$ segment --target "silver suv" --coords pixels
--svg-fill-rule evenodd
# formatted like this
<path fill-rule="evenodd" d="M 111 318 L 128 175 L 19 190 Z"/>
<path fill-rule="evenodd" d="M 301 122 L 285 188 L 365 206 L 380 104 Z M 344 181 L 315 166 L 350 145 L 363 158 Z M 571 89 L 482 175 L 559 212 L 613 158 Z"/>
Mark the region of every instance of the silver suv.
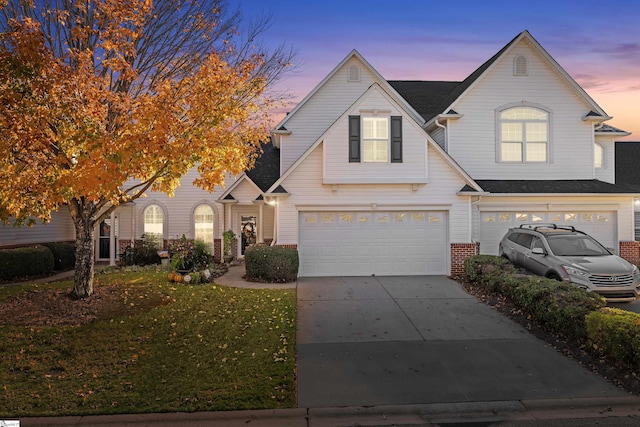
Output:
<path fill-rule="evenodd" d="M 568 281 L 585 290 L 595 292 L 612 302 L 635 301 L 640 295 L 640 272 L 636 266 L 613 254 L 593 238 L 571 226 L 561 226 L 554 224 L 523 224 L 518 228 L 510 228 L 499 244 L 499 255 L 508 259 L 514 264 L 538 275 L 563 281 Z"/>

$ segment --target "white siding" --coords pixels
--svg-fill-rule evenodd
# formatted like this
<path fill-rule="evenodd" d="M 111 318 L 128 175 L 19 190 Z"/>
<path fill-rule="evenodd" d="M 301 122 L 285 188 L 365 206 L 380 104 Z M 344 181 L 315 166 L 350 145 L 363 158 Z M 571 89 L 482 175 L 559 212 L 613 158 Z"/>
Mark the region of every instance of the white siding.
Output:
<path fill-rule="evenodd" d="M 11 225 L 0 225 L 0 246 L 19 245 L 63 241 L 71 241 L 75 240 L 75 229 L 72 220 L 66 207 L 62 207 L 60 211 L 52 213 L 51 221 L 47 224 L 43 224 L 39 221 L 31 227 L 15 227 Z"/>
<path fill-rule="evenodd" d="M 361 61 L 354 57 L 339 70 L 292 116 L 286 122 L 285 126 L 292 134 L 288 136 L 283 136 L 281 144 L 281 170 L 285 172 L 345 111 L 376 81 L 375 77 Z M 361 70 L 361 80 L 356 82 L 348 81 L 348 70 L 351 64 L 357 64 Z"/>
<path fill-rule="evenodd" d="M 278 210 L 277 244 L 298 244 L 298 212 L 306 210 L 335 210 L 354 209 L 359 211 L 372 210 L 447 210 L 449 217 L 449 243 L 470 243 L 469 203 L 467 197 L 459 197 L 455 194 L 464 186 L 464 182 L 434 150 L 429 150 L 429 183 L 413 186 L 409 184 L 388 184 L 338 185 L 334 192 L 334 185 L 322 185 L 322 145 L 320 145 L 288 176 L 283 185 L 291 195 L 280 199 Z"/>
<path fill-rule="evenodd" d="M 613 137 L 596 137 L 595 142 L 599 144 L 603 147 L 604 154 L 603 167 L 595 170 L 595 178 L 604 182 L 615 183 L 615 141 Z"/>
<path fill-rule="evenodd" d="M 382 91 L 378 86 L 369 92 L 367 96 L 355 105 L 344 115 L 340 119 L 325 136 L 323 141 L 324 159 L 324 169 L 323 180 L 324 184 L 405 183 L 427 183 L 427 145 L 426 136 L 420 127 L 411 118 L 403 117 L 402 125 L 403 139 L 403 163 L 369 163 L 365 162 L 349 163 L 348 115 L 362 115 L 364 111 L 385 111 L 380 116 L 398 116 L 403 113 Z"/>
<path fill-rule="evenodd" d="M 136 239 L 140 238 L 143 232 L 143 209 L 150 204 L 159 204 L 165 211 L 164 225 L 165 231 L 163 236 L 167 239 L 173 239 L 180 238 L 183 234 L 188 238 L 193 238 L 193 211 L 196 206 L 206 202 L 212 206 L 214 211 L 214 237 L 219 238 L 222 231 L 224 209 L 222 204 L 216 202 L 223 192 L 223 188 L 217 187 L 215 191 L 210 193 L 192 184 L 193 180 L 199 176 L 195 168 L 183 176 L 181 183 L 176 189 L 173 198 L 161 192 L 148 191 L 146 197 L 135 200 L 135 221 L 131 221 L 131 225 L 135 222 L 135 229 L 134 235 Z M 128 222 L 120 222 L 120 228 L 123 238 L 128 233 L 122 229 L 128 226 Z M 228 177 L 225 185 L 232 185 L 236 178 Z"/>
<path fill-rule="evenodd" d="M 449 124 L 449 154 L 475 179 L 593 179 L 593 132 L 591 123 L 583 121 L 582 117 L 591 108 L 566 81 L 527 45 L 523 40 L 505 56 L 496 62 L 493 69 L 479 80 L 476 84 L 453 108 L 464 117 Z M 551 112 L 551 119 L 549 153 L 550 163 L 498 163 L 496 155 L 497 146 L 496 109 L 514 103 L 524 102 L 545 106 Z M 529 65 L 528 76 L 513 76 L 513 58 L 518 55 L 526 55 Z"/>

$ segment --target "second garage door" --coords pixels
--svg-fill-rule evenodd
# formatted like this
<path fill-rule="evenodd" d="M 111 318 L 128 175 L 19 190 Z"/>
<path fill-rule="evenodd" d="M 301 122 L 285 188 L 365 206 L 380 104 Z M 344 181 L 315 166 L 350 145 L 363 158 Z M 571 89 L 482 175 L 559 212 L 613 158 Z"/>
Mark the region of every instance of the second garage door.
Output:
<path fill-rule="evenodd" d="M 300 276 L 343 276 L 448 274 L 448 236 L 447 213 L 443 211 L 405 211 L 365 212 L 300 212 L 299 217 L 299 238 Z"/>

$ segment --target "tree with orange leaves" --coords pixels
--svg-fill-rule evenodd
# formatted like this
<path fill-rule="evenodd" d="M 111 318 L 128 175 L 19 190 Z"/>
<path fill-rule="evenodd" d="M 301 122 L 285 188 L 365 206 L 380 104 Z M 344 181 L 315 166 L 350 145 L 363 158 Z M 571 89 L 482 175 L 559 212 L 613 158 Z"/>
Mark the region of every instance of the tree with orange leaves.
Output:
<path fill-rule="evenodd" d="M 209 191 L 224 183 L 225 173 L 237 174 L 251 167 L 261 141 L 268 137 L 268 114 L 280 98 L 269 90 L 294 59 L 295 53 L 282 47 L 269 51 L 255 46 L 255 39 L 266 27 L 267 17 L 250 29 L 243 42 L 236 30 L 241 21 L 239 12 L 228 13 L 224 0 L 38 0 L 4 0 L 0 18 L 0 220 L 20 225 L 49 220 L 52 211 L 67 207 L 76 227 L 76 260 L 73 295 L 79 299 L 93 294 L 94 228 L 120 205 L 141 197 L 148 189 L 172 194 L 184 174 L 196 166 L 200 176 L 193 183 Z"/>

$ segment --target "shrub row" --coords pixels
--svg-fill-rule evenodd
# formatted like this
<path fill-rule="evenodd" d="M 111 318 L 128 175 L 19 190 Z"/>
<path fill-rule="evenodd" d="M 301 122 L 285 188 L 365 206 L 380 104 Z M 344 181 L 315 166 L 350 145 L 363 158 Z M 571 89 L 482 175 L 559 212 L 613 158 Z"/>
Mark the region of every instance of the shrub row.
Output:
<path fill-rule="evenodd" d="M 562 336 L 579 344 L 584 344 L 595 350 L 598 356 L 640 370 L 640 315 L 622 310 L 607 308 L 604 299 L 594 293 L 587 292 L 568 283 L 540 277 L 523 274 L 504 258 L 486 255 L 479 255 L 466 259 L 464 266 L 465 280 L 490 292 L 502 295 L 548 332 Z"/>
<path fill-rule="evenodd" d="M 35 247 L 29 247 L 12 249 L 0 250 L 0 280 L 6 281 L 24 277 L 50 274 L 54 269 L 55 262 L 53 253 L 50 249 L 44 246 L 37 246 Z"/>
<path fill-rule="evenodd" d="M 291 282 L 296 280 L 299 266 L 298 250 L 291 248 L 280 247 L 274 246 L 256 245 L 250 247 L 245 250 L 245 265 L 247 277 L 251 280 L 282 283 Z"/>
<path fill-rule="evenodd" d="M 54 258 L 54 271 L 67 271 L 75 268 L 75 246 L 73 243 L 65 242 L 53 242 L 51 243 L 44 243 L 43 245 L 49 248 L 53 254 Z"/>
<path fill-rule="evenodd" d="M 632 368 L 637 372 L 640 368 L 640 314 L 608 307 L 588 314 L 586 318 L 587 330 L 591 347 L 597 355 Z"/>

